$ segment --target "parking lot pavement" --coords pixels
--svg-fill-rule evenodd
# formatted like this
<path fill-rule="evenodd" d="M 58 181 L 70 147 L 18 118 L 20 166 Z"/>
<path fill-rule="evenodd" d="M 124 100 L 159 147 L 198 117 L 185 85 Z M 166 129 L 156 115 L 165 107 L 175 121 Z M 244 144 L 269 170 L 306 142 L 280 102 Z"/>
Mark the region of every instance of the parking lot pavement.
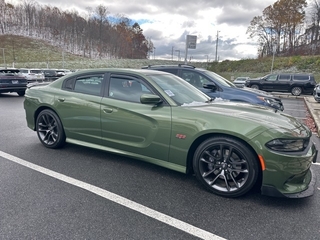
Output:
<path fill-rule="evenodd" d="M 309 111 L 309 112 L 314 120 L 317 130 L 317 134 L 319 138 L 320 134 L 320 103 L 316 102 L 313 97 L 314 96 L 307 96 L 309 97 L 304 97 L 305 102 L 307 107 Z"/>

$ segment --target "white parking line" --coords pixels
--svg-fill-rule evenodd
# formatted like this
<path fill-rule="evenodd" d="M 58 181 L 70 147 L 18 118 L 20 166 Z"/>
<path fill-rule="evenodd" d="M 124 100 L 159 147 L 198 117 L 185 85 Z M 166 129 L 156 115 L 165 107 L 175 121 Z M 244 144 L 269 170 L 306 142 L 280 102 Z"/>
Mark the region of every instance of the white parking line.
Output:
<path fill-rule="evenodd" d="M 0 156 L 6 159 L 49 176 L 59 180 L 81 188 L 121 205 L 136 211 L 159 221 L 202 239 L 219 240 L 224 240 L 224 238 L 218 236 L 206 231 L 167 215 L 152 209 L 130 200 L 108 191 L 90 184 L 81 181 L 67 176 L 53 171 L 35 164 L 31 163 L 19 158 L 1 151 L 0 152 Z"/>
<path fill-rule="evenodd" d="M 313 165 L 317 165 L 320 166 L 320 163 L 313 163 Z"/>

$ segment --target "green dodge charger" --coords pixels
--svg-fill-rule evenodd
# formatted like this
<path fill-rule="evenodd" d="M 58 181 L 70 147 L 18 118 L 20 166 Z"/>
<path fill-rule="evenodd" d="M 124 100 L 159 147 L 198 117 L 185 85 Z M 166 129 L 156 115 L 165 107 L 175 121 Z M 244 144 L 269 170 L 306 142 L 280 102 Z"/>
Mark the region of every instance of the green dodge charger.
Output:
<path fill-rule="evenodd" d="M 41 143 L 48 148 L 60 148 L 67 142 L 123 155 L 142 160 L 184 173 L 193 173 L 205 189 L 218 195 L 226 197 L 238 197 L 244 195 L 258 184 L 262 194 L 277 197 L 299 198 L 313 195 L 316 180 L 311 168 L 312 162 L 316 161 L 317 151 L 311 139 L 312 131 L 293 117 L 277 110 L 259 105 L 230 102 L 217 99 L 212 99 L 182 79 L 169 73 L 150 70 L 136 69 L 91 69 L 69 74 L 49 84 L 29 86 L 26 92 L 24 105 L 28 127 L 36 132 Z"/>

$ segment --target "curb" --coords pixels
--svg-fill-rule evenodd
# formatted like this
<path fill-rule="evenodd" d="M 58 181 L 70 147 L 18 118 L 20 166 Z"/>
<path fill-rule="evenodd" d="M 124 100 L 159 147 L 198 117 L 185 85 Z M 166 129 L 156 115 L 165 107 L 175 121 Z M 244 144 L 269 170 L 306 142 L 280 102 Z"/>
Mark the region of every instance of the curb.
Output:
<path fill-rule="evenodd" d="M 320 136 L 320 107 L 320 103 L 316 102 L 313 97 L 304 97 L 304 100 L 310 114 L 314 121 L 317 128 L 317 135 Z M 318 104 L 319 106 L 317 106 Z"/>

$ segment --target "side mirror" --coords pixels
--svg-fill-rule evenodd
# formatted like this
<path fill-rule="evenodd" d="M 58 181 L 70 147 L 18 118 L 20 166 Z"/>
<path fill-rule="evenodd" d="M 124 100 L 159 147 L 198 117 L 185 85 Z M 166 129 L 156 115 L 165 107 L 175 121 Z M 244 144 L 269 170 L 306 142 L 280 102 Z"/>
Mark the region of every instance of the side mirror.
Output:
<path fill-rule="evenodd" d="M 161 98 L 157 95 L 151 94 L 142 94 L 140 98 L 140 102 L 143 104 L 158 104 L 162 102 Z"/>
<path fill-rule="evenodd" d="M 217 87 L 215 83 L 206 83 L 208 84 L 203 84 L 203 88 L 207 89 L 211 89 L 212 91 L 216 91 L 217 89 Z"/>

